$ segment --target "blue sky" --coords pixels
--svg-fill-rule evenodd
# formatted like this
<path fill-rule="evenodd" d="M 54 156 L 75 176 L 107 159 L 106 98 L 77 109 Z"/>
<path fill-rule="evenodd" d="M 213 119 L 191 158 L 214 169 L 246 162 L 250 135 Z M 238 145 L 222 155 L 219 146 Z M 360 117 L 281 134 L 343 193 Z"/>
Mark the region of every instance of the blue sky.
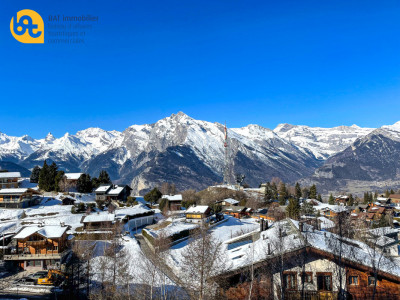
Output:
<path fill-rule="evenodd" d="M 12 135 L 28 134 L 36 138 L 42 137 L 51 131 L 56 137 L 89 127 L 122 130 L 133 124 L 151 123 L 178 111 L 183 111 L 194 118 L 217 122 L 227 122 L 231 128 L 254 123 L 273 129 L 279 123 L 287 123 L 329 127 L 343 124 L 375 127 L 400 121 L 400 5 L 398 1 L 179 1 L 31 1 L 5 0 L 0 2 L 0 100 L 0 131 Z M 87 35 L 83 45 L 21 44 L 12 37 L 9 28 L 11 17 L 20 9 L 32 9 L 38 12 L 46 22 L 49 15 L 98 15 L 99 21 Z"/>

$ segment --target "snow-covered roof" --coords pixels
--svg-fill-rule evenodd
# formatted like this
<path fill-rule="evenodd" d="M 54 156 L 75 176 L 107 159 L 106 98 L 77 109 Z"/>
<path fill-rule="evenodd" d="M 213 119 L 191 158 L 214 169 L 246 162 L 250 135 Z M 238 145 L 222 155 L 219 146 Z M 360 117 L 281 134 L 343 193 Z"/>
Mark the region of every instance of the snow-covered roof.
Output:
<path fill-rule="evenodd" d="M 321 223 L 320 222 L 321 228 L 322 229 L 329 229 L 335 227 L 335 223 L 331 220 L 325 217 L 321 216 L 322 217 L 318 217 L 318 219 Z"/>
<path fill-rule="evenodd" d="M 230 205 L 238 204 L 240 201 L 230 198 L 226 198 L 228 199 L 224 199 L 223 202 L 226 202 L 232 204 Z"/>
<path fill-rule="evenodd" d="M 115 186 L 115 187 L 108 191 L 107 194 L 108 195 L 117 196 L 123 191 L 124 187 L 122 186 Z"/>
<path fill-rule="evenodd" d="M 0 194 L 6 195 L 9 194 L 22 194 L 28 191 L 28 189 L 26 188 L 11 188 L 9 189 L 0 189 Z"/>
<path fill-rule="evenodd" d="M 146 206 L 142 204 L 139 204 L 132 207 L 123 208 L 115 210 L 115 214 L 117 218 L 123 219 L 126 216 L 132 216 L 139 215 L 151 212 L 152 210 Z"/>
<path fill-rule="evenodd" d="M 189 207 L 186 211 L 186 213 L 205 213 L 209 207 L 210 206 L 203 205 L 199 205 L 197 206 L 193 206 Z"/>
<path fill-rule="evenodd" d="M 0 172 L 0 178 L 20 178 L 21 176 L 20 172 Z"/>
<path fill-rule="evenodd" d="M 105 192 L 112 186 L 110 185 L 101 185 L 103 186 L 99 186 L 95 191 L 96 192 Z"/>
<path fill-rule="evenodd" d="M 115 214 L 103 213 L 95 213 L 87 216 L 83 219 L 83 223 L 100 222 L 110 222 L 114 221 L 115 217 Z"/>
<path fill-rule="evenodd" d="M 65 173 L 66 178 L 69 180 L 78 180 L 83 173 Z"/>
<path fill-rule="evenodd" d="M 370 233 L 375 236 L 383 236 L 391 234 L 395 234 L 399 233 L 399 230 L 394 228 L 388 227 L 381 227 L 377 228 L 369 230 Z"/>
<path fill-rule="evenodd" d="M 397 241 L 395 239 L 387 237 L 388 236 L 381 236 L 376 239 L 372 239 L 368 240 L 373 244 L 377 244 L 375 245 L 382 247 L 389 246 L 393 244 L 397 244 Z"/>
<path fill-rule="evenodd" d="M 182 201 L 182 195 L 180 194 L 176 194 L 178 195 L 164 195 L 161 197 L 169 200 L 167 201 Z"/>
<path fill-rule="evenodd" d="M 40 226 L 34 225 L 36 226 L 31 226 L 25 227 L 16 235 L 13 237 L 16 239 L 22 239 L 26 238 L 35 233 L 37 233 L 47 238 L 57 238 L 61 237 L 68 228 L 67 226 L 53 225 Z"/>

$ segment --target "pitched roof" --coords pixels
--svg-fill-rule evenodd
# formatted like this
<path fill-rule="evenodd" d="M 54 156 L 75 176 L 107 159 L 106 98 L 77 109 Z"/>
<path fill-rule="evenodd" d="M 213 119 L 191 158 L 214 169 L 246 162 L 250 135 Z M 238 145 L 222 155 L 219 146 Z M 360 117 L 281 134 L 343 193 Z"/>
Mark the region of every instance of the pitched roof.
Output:
<path fill-rule="evenodd" d="M 24 239 L 30 236 L 35 233 L 37 233 L 47 238 L 57 238 L 61 237 L 68 228 L 67 226 L 54 225 L 50 225 L 42 226 L 35 225 L 33 226 L 24 227 L 18 234 L 14 236 L 14 239 Z"/>
<path fill-rule="evenodd" d="M 20 172 L 0 172 L 0 178 L 20 178 L 21 176 Z"/>
<path fill-rule="evenodd" d="M 241 201 L 239 201 L 231 198 L 227 198 L 227 199 L 222 200 L 222 202 L 226 202 L 232 204 L 232 205 L 237 204 Z"/>
<path fill-rule="evenodd" d="M 105 192 L 109 189 L 110 189 L 112 185 L 110 184 L 108 185 L 102 185 L 98 187 L 95 191 L 95 193 L 98 192 Z"/>
<path fill-rule="evenodd" d="M 83 173 L 66 173 L 64 174 L 67 179 L 70 180 L 78 180 Z"/>
<path fill-rule="evenodd" d="M 85 217 L 82 222 L 84 223 L 101 222 L 110 222 L 114 221 L 115 218 L 115 214 L 103 213 L 93 213 L 95 214 L 91 214 Z"/>
<path fill-rule="evenodd" d="M 203 205 L 199 205 L 197 206 L 193 206 L 189 207 L 186 211 L 186 213 L 205 213 L 209 207 L 210 206 Z"/>
<path fill-rule="evenodd" d="M 182 201 L 182 195 L 180 194 L 176 194 L 178 195 L 163 195 L 162 198 L 167 199 L 171 202 L 172 201 Z"/>

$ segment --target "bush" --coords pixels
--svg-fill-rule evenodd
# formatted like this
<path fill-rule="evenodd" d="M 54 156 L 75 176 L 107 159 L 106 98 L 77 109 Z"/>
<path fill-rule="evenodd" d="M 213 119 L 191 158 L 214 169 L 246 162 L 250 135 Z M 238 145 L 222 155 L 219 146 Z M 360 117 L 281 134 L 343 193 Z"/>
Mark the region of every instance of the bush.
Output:
<path fill-rule="evenodd" d="M 72 206 L 71 211 L 72 214 L 76 214 L 77 213 L 76 208 L 75 206 Z"/>

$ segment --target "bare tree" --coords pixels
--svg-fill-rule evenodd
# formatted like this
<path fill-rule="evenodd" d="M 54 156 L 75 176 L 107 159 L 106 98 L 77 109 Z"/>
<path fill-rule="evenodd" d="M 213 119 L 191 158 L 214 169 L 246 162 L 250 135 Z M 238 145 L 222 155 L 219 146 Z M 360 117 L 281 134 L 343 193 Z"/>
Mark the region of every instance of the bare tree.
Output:
<path fill-rule="evenodd" d="M 223 272 L 228 266 L 222 251 L 222 243 L 208 232 L 206 226 L 202 226 L 193 233 L 189 241 L 189 244 L 183 256 L 182 265 L 182 281 L 185 285 L 187 290 L 190 291 L 192 298 L 201 300 L 206 299 L 213 299 L 216 294 L 216 285 L 213 281 L 209 280 L 215 275 Z"/>

